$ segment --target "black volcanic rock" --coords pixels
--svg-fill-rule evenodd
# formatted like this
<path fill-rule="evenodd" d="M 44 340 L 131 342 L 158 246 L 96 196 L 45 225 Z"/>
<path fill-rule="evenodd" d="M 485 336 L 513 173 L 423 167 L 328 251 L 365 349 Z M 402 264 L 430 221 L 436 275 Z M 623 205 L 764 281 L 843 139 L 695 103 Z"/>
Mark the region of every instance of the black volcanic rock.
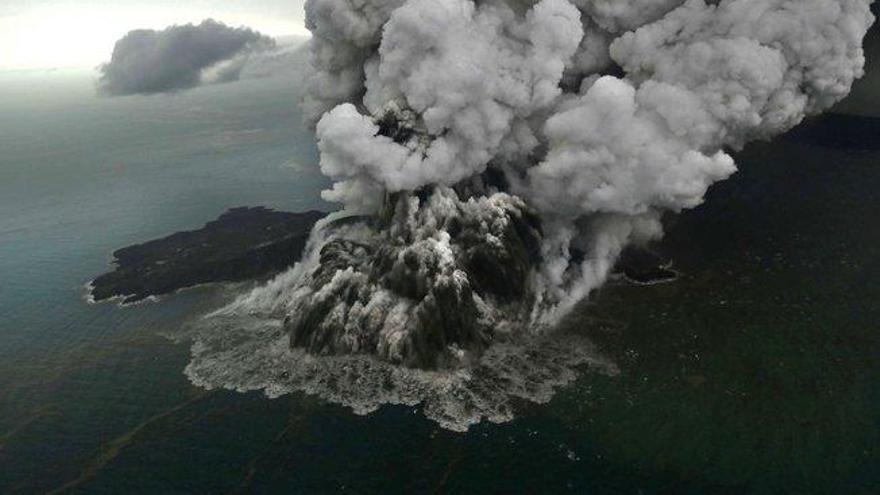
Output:
<path fill-rule="evenodd" d="M 529 320 L 533 300 L 528 289 L 528 275 L 540 261 L 541 232 L 539 219 L 521 200 L 503 193 L 463 198 L 452 188 L 427 188 L 419 191 L 387 194 L 383 208 L 372 218 L 357 217 L 346 222 L 361 222 L 351 236 L 346 229 L 335 231 L 328 225 L 317 266 L 300 281 L 296 297 L 288 307 L 283 327 L 290 336 L 290 345 L 316 355 L 369 354 L 388 362 L 418 369 L 452 369 L 478 357 L 495 341 Z"/>
<path fill-rule="evenodd" d="M 315 210 L 302 213 L 280 212 L 261 207 L 231 209 L 199 230 L 179 232 L 164 238 L 120 249 L 113 253 L 116 270 L 97 277 L 92 283 L 91 295 L 96 302 L 115 297 L 124 297 L 123 303 L 132 303 L 151 296 L 166 294 L 180 289 L 211 282 L 238 281 L 270 275 L 283 269 L 298 261 L 313 225 L 326 214 Z"/>

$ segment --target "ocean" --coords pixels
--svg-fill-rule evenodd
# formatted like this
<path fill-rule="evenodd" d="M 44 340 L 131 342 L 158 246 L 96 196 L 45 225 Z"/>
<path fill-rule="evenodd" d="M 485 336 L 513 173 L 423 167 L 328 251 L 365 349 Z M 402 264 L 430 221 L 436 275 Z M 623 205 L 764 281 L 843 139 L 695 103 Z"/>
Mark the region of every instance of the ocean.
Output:
<path fill-rule="evenodd" d="M 287 79 L 258 79 L 154 97 L 97 98 L 89 72 L 58 71 L 0 75 L 0 493 L 332 493 L 831 494 L 874 495 L 880 486 L 880 227 L 880 151 L 829 148 L 791 139 L 752 145 L 736 156 L 742 172 L 712 189 L 705 205 L 667 220 L 669 234 L 659 249 L 671 256 L 682 277 L 673 283 L 642 287 L 615 280 L 576 310 L 563 329 L 589 338 L 621 369 L 615 377 L 586 371 L 547 404 L 517 403 L 514 420 L 503 424 L 481 423 L 462 433 L 445 430 L 423 416 L 417 407 L 385 406 L 366 417 L 300 392 L 270 400 L 261 394 L 199 389 L 182 373 L 190 358 L 190 346 L 174 338 L 182 326 L 248 286 L 206 286 L 130 307 L 85 303 L 83 285 L 107 269 L 113 249 L 203 225 L 230 207 L 262 205 L 290 211 L 333 208 L 318 196 L 328 182 L 318 173 L 314 135 L 302 124 L 297 91 Z"/>

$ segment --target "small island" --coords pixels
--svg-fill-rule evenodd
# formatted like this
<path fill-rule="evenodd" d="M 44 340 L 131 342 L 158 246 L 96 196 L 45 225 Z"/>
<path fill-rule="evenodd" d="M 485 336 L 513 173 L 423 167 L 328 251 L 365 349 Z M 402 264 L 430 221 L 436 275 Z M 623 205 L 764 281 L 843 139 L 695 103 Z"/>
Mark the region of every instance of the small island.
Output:
<path fill-rule="evenodd" d="M 309 211 L 301 213 L 282 212 L 263 207 L 235 207 L 197 230 L 179 232 L 163 238 L 120 249 L 113 253 L 115 270 L 95 278 L 89 285 L 90 300 L 98 302 L 120 297 L 123 304 L 131 304 L 147 298 L 206 283 L 243 281 L 272 275 L 298 262 L 313 225 L 327 214 L 319 211 Z"/>

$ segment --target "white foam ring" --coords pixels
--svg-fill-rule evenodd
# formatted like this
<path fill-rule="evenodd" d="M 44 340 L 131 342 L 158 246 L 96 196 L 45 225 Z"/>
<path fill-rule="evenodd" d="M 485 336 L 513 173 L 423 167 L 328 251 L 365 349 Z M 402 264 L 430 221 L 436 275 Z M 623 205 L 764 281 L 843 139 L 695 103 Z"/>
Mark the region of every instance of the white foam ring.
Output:
<path fill-rule="evenodd" d="M 216 314 L 197 323 L 193 334 L 192 359 L 184 372 L 195 385 L 209 389 L 227 389 L 242 392 L 261 390 L 271 399 L 294 392 L 303 392 L 350 408 L 357 414 L 370 414 L 384 404 L 421 405 L 425 415 L 446 429 L 462 432 L 483 420 L 500 423 L 514 419 L 514 400 L 519 399 L 540 403 L 547 403 L 559 388 L 572 382 L 584 368 L 611 375 L 619 373 L 617 367 L 599 354 L 587 339 L 570 334 L 528 338 L 519 342 L 495 343 L 477 362 L 466 368 L 450 371 L 425 371 L 396 366 L 366 355 L 340 356 L 315 356 L 289 347 L 289 338 L 278 320 L 254 316 Z"/>

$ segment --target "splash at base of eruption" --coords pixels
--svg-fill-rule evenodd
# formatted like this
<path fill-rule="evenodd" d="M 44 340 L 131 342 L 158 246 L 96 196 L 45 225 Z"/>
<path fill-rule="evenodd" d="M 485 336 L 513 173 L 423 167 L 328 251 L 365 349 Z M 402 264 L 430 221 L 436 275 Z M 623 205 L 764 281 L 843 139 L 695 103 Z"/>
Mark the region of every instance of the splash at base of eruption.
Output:
<path fill-rule="evenodd" d="M 184 372 L 193 384 L 209 389 L 222 388 L 243 392 L 259 390 L 271 398 L 294 392 L 303 392 L 351 408 L 356 414 L 369 414 L 385 404 L 422 405 L 424 414 L 445 428 L 456 431 L 464 431 L 483 420 L 499 423 L 513 420 L 516 400 L 548 403 L 557 389 L 571 382 L 585 369 L 611 375 L 619 373 L 615 365 L 601 356 L 587 339 L 571 335 L 557 335 L 552 338 L 529 338 L 494 345 L 464 369 L 434 371 L 413 369 L 381 361 L 370 355 L 316 356 L 301 349 L 291 349 L 289 335 L 278 320 L 254 316 L 225 314 L 201 323 L 195 332 L 192 359 Z"/>

